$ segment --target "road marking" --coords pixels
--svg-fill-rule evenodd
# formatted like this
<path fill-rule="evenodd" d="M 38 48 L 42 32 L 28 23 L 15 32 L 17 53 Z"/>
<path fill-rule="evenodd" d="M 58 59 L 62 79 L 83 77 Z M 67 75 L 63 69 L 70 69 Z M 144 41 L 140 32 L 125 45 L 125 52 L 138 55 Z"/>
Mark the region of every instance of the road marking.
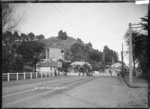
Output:
<path fill-rule="evenodd" d="M 48 101 L 44 101 L 43 103 L 33 106 L 33 107 L 37 107 L 41 106 L 39 107 L 47 105 L 57 100 L 58 98 L 66 96 L 66 95 L 61 94 L 59 95 L 55 98 L 54 98 L 50 101 L 46 102 Z M 94 78 L 89 78 L 81 81 L 79 81 L 78 82 L 71 84 L 67 85 L 67 87 L 71 86 L 78 83 L 83 82 Z"/>
<path fill-rule="evenodd" d="M 6 92 L 15 91 L 16 89 L 20 89 L 26 87 L 27 86 L 32 87 L 32 85 L 39 85 L 43 83 L 48 83 L 49 81 L 50 80 L 45 80 L 45 81 L 33 83 L 29 84 L 31 83 L 28 83 L 22 86 L 18 86 L 11 88 L 7 88 L 7 86 L 5 90 L 5 88 L 3 89 L 5 93 Z M 53 79 L 52 82 L 55 82 L 60 80 L 56 80 L 59 79 L 59 78 L 55 79 Z M 71 79 L 70 77 L 69 79 Z M 64 79 L 64 78 L 63 77 L 63 79 Z M 68 78 L 67 77 L 67 79 L 68 79 Z"/>
<path fill-rule="evenodd" d="M 34 89 L 30 89 L 30 90 L 23 91 L 16 93 L 8 94 L 3 96 L 4 98 L 7 97 L 15 95 L 24 93 L 36 90 L 35 87 Z M 62 82 L 67 82 L 71 80 L 73 79 L 67 79 L 67 81 L 66 80 L 62 81 L 58 81 L 55 83 Z M 40 85 L 44 85 L 44 83 L 42 84 L 37 84 Z M 53 81 L 54 85 L 56 84 L 54 83 Z M 74 78 L 74 80 L 75 80 L 75 79 Z M 46 85 L 45 84 L 45 86 L 46 86 Z"/>
<path fill-rule="evenodd" d="M 34 95 L 23 99 L 12 102 L 4 104 L 4 106 L 15 104 L 26 100 L 40 96 L 44 95 L 50 92 L 53 92 L 53 90 L 51 90 L 46 92 L 45 92 L 38 95 Z M 60 83 L 52 85 L 53 86 L 60 84 L 64 84 L 62 83 Z M 73 81 L 69 81 L 70 82 L 77 81 L 75 80 L 71 80 Z M 63 83 L 67 83 L 68 83 L 68 81 L 66 82 Z M 79 80 L 81 79 L 76 79 Z M 82 78 L 81 80 L 83 80 Z M 50 85 L 50 86 L 51 86 L 51 85 Z"/>

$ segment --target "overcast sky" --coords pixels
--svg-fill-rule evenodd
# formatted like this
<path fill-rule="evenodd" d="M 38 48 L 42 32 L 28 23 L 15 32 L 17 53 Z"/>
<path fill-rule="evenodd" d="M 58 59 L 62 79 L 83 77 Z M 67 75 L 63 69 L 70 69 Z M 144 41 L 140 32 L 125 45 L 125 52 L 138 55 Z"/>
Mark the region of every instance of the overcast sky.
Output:
<path fill-rule="evenodd" d="M 67 32 L 68 36 L 69 36 L 82 39 L 85 43 L 91 42 L 93 46 L 93 48 L 100 50 L 98 51 L 103 51 L 103 47 L 106 45 L 111 49 L 115 50 L 118 54 L 120 60 L 120 53 L 122 48 L 122 44 L 123 42 L 125 47 L 125 41 L 123 37 L 128 28 L 128 26 L 129 22 L 133 23 L 137 23 L 141 21 L 140 18 L 145 16 L 147 13 L 148 9 L 148 5 L 135 5 L 135 3 L 31 3 L 21 3 L 23 4 L 18 3 L 13 5 L 15 8 L 17 13 L 25 13 L 25 17 L 24 22 L 21 27 L 20 31 L 27 34 L 32 31 L 35 35 L 43 34 L 46 38 L 48 38 L 52 36 L 57 36 L 59 30 L 63 29 L 62 30 Z M 128 65 L 128 56 L 126 56 L 125 61 Z M 126 49 L 126 47 L 123 48 Z"/>

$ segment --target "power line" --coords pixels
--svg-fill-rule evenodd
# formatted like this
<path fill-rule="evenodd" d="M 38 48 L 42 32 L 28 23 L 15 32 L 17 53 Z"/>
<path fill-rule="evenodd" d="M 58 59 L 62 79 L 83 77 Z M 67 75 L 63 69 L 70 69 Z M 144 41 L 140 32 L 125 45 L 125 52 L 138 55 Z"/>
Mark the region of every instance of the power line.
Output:
<path fill-rule="evenodd" d="M 55 5 L 53 2 L 52 5 L 56 10 L 59 14 L 59 15 L 63 16 L 62 17 L 71 28 L 73 31 L 73 33 L 75 29 L 76 31 L 76 32 L 80 33 L 79 32 L 76 28 L 73 27 L 69 21 L 59 10 Z"/>

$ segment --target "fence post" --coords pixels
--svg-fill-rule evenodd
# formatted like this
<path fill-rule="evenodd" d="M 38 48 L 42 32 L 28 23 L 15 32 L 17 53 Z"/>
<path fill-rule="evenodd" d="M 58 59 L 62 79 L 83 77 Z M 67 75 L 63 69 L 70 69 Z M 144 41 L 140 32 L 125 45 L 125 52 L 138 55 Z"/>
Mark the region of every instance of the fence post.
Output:
<path fill-rule="evenodd" d="M 30 79 L 32 79 L 32 71 L 30 74 Z"/>
<path fill-rule="evenodd" d="M 26 79 L 25 76 L 25 71 L 24 74 L 24 81 Z"/>
<path fill-rule="evenodd" d="M 42 77 L 42 71 L 41 73 L 41 79 Z"/>
<path fill-rule="evenodd" d="M 45 73 L 45 79 L 46 77 L 46 71 Z"/>
<path fill-rule="evenodd" d="M 7 80 L 10 81 L 10 75 L 11 74 L 7 73 Z"/>
<path fill-rule="evenodd" d="M 17 79 L 18 81 L 18 72 L 16 73 Z"/>
<path fill-rule="evenodd" d="M 36 73 L 36 79 L 37 77 L 37 71 Z"/>

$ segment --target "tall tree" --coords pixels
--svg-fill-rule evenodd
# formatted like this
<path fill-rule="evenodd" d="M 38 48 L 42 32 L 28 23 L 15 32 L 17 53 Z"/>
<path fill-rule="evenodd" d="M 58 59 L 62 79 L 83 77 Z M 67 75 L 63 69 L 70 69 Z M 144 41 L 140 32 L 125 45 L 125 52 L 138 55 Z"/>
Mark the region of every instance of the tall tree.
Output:
<path fill-rule="evenodd" d="M 17 31 L 15 31 L 13 35 L 15 39 L 15 41 L 19 41 L 19 37 L 20 37 Z"/>
<path fill-rule="evenodd" d="M 88 46 L 92 48 L 92 43 L 90 42 L 86 44 L 88 45 L 86 46 Z"/>
<path fill-rule="evenodd" d="M 23 42 L 28 41 L 27 37 L 29 37 L 24 33 L 23 32 L 20 36 L 20 41 Z"/>
<path fill-rule="evenodd" d="M 35 36 L 31 31 L 28 35 L 29 40 L 31 41 L 35 39 Z"/>
<path fill-rule="evenodd" d="M 2 32 L 11 31 L 13 31 L 17 29 L 17 28 L 23 20 L 24 14 L 24 13 L 20 16 L 21 15 L 16 15 L 14 11 L 14 8 L 12 6 L 11 7 L 9 3 L 2 3 Z"/>
<path fill-rule="evenodd" d="M 44 50 L 45 44 L 44 44 L 40 42 L 33 41 L 31 42 L 27 42 L 21 43 L 17 49 L 17 53 L 21 55 L 23 58 L 24 62 L 29 64 L 35 67 L 35 71 L 36 69 L 36 65 L 38 61 L 39 63 L 39 61 L 42 57 L 42 53 L 44 53 Z"/>
<path fill-rule="evenodd" d="M 42 35 L 37 35 L 36 38 L 37 39 L 40 41 L 40 40 L 45 39 L 45 36 L 41 34 Z"/>
<path fill-rule="evenodd" d="M 143 28 L 141 30 L 147 31 L 144 34 L 142 31 L 132 30 L 132 44 L 133 52 L 133 56 L 134 68 L 135 66 L 135 62 L 138 63 L 139 67 L 144 71 L 142 72 L 149 72 L 146 70 L 148 70 L 147 68 L 148 64 L 147 60 L 148 58 L 148 49 L 147 51 L 148 45 L 148 33 L 147 35 L 148 31 L 148 17 L 146 16 L 143 18 L 141 18 L 141 23 Z M 129 45 L 129 32 L 128 30 L 125 34 L 125 37 L 124 35 L 127 45 Z M 149 73 L 144 73 L 142 74 L 146 75 Z"/>
<path fill-rule="evenodd" d="M 66 40 L 68 38 L 67 33 L 62 31 L 61 29 L 58 33 L 58 38 L 64 40 Z"/>
<path fill-rule="evenodd" d="M 118 61 L 118 57 L 117 52 L 116 52 L 111 49 L 107 47 L 109 46 L 104 46 L 103 52 L 104 54 L 104 58 L 106 59 L 104 59 L 107 65 L 108 63 L 108 65 L 112 64 L 112 60 L 113 58 L 116 63 Z"/>
<path fill-rule="evenodd" d="M 148 15 L 146 16 L 141 18 L 141 23 L 140 23 L 143 27 L 143 31 L 144 29 L 147 33 L 148 31 Z"/>

